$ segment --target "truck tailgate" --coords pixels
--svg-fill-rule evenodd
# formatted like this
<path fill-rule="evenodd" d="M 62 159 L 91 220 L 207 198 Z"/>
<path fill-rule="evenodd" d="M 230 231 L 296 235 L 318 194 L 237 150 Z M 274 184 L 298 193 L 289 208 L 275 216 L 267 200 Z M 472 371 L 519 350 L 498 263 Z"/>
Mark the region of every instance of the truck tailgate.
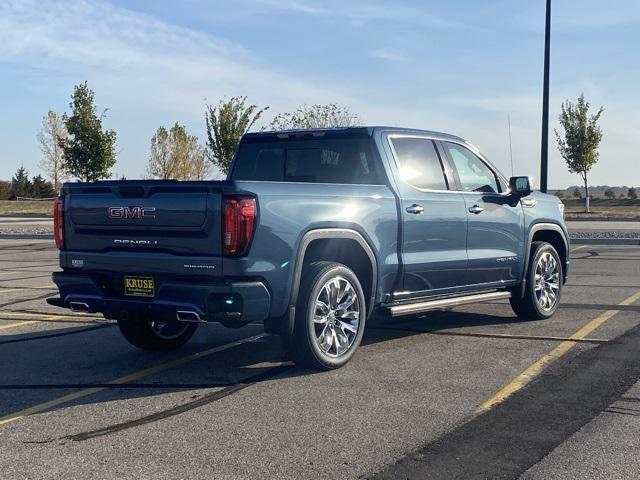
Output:
<path fill-rule="evenodd" d="M 219 256 L 221 252 L 221 207 L 223 182 L 128 181 L 98 182 L 94 184 L 66 184 L 63 190 L 65 217 L 65 250 L 69 251 L 93 253 L 130 252 L 167 254 L 171 256 Z"/>

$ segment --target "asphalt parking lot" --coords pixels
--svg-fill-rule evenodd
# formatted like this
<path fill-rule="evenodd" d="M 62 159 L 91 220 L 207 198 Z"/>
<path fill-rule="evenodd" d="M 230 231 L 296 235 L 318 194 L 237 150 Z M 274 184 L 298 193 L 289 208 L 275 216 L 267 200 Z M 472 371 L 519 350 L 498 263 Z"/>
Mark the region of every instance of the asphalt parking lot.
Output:
<path fill-rule="evenodd" d="M 112 322 L 90 315 L 72 314 L 45 304 L 45 297 L 56 294 L 49 274 L 57 268 L 57 253 L 51 240 L 0 240 L 0 470 L 2 478 L 512 478 L 640 478 L 640 246 L 580 245 L 572 247 L 571 273 L 559 312 L 550 321 L 518 322 L 506 302 L 477 305 L 389 322 L 372 317 L 358 353 L 345 368 L 321 374 L 297 369 L 284 358 L 277 338 L 263 334 L 260 324 L 233 331 L 216 325 L 202 326 L 183 350 L 166 354 L 143 352 L 128 345 Z"/>

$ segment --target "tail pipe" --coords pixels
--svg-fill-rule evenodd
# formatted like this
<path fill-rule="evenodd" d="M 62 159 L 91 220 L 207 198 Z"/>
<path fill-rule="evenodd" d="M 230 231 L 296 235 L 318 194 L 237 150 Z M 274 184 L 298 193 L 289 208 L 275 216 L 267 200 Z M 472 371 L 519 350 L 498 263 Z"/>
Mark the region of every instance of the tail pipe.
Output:
<path fill-rule="evenodd" d="M 205 322 L 198 313 L 194 311 L 178 310 L 176 313 L 176 319 L 181 322 L 198 323 Z"/>
<path fill-rule="evenodd" d="M 71 301 L 73 302 L 69 302 L 69 307 L 71 311 L 76 312 L 89 313 L 90 310 L 88 304 L 83 302 L 75 302 Z"/>

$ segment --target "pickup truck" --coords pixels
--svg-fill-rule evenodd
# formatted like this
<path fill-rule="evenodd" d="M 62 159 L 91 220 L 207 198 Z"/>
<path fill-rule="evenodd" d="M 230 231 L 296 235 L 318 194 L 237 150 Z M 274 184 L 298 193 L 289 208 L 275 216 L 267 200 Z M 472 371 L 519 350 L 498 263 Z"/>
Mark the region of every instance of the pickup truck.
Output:
<path fill-rule="evenodd" d="M 367 320 L 373 312 L 393 318 L 470 303 L 508 299 L 517 317 L 542 320 L 556 312 L 568 273 L 569 245 L 562 204 L 555 196 L 533 191 L 529 177 L 505 178 L 476 148 L 460 137 L 429 131 L 384 127 L 352 127 L 348 128 L 247 133 L 241 141 L 226 180 L 189 182 L 146 180 L 65 183 L 54 207 L 55 242 L 60 250 L 60 271 L 52 274 L 61 296 L 47 300 L 50 304 L 84 312 L 97 312 L 116 320 L 123 335 L 136 348 L 166 350 L 183 346 L 201 323 L 218 322 L 233 328 L 257 322 L 268 332 L 281 335 L 286 350 L 297 364 L 316 369 L 338 368 L 350 360 L 361 341 Z"/>

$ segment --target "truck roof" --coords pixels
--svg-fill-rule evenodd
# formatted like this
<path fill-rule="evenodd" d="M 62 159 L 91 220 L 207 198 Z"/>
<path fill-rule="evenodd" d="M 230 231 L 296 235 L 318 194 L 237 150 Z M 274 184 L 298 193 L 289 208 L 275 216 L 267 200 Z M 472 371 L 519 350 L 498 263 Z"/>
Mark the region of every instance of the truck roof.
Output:
<path fill-rule="evenodd" d="M 286 138 L 289 136 L 342 136 L 365 137 L 371 137 L 375 131 L 391 131 L 395 133 L 420 134 L 427 135 L 444 139 L 450 139 L 464 142 L 465 140 L 458 136 L 441 132 L 410 128 L 387 126 L 359 126 L 355 127 L 324 128 L 304 129 L 295 129 L 271 131 L 248 132 L 243 137 L 249 139 Z"/>

